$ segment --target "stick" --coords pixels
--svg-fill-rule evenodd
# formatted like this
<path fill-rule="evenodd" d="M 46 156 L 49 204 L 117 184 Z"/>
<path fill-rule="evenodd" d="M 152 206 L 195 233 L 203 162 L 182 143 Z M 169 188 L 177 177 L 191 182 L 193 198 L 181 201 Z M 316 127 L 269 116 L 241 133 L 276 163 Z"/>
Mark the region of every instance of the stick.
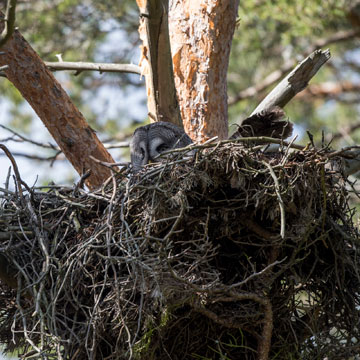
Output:
<path fill-rule="evenodd" d="M 60 62 L 45 62 L 45 64 L 51 71 L 64 70 L 74 70 L 78 73 L 84 71 L 99 71 L 100 73 L 107 72 L 113 72 L 117 73 L 117 72 L 138 74 L 141 75 L 141 70 L 139 66 L 132 64 L 125 64 L 103 63 L 81 62 L 66 62 L 62 61 Z"/>
<path fill-rule="evenodd" d="M 275 185 L 275 189 L 278 199 L 280 209 L 281 219 L 281 226 L 280 235 L 283 240 L 285 237 L 285 218 L 286 220 L 285 214 L 285 210 L 284 203 L 281 196 L 281 191 L 280 187 L 279 182 L 273 169 L 270 164 L 269 165 L 266 161 L 262 161 L 262 162 L 269 170 L 270 174 L 274 181 Z"/>

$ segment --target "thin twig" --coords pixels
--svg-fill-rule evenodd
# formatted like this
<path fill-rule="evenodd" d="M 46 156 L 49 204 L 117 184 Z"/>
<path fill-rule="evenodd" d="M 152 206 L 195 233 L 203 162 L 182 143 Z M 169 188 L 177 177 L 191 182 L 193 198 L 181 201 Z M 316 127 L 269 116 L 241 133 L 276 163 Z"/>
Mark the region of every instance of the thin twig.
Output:
<path fill-rule="evenodd" d="M 16 162 L 13 156 L 6 146 L 2 144 L 0 144 L 0 149 L 2 149 L 11 162 L 12 163 L 14 172 L 17 180 L 16 182 L 19 194 L 21 198 L 24 198 L 22 189 L 21 185 L 22 187 L 23 182 L 20 175 Z"/>
<path fill-rule="evenodd" d="M 233 139 L 226 140 L 222 140 L 218 142 L 214 142 L 203 144 L 191 144 L 183 148 L 179 148 L 166 151 L 162 152 L 161 155 L 165 155 L 175 153 L 182 152 L 186 153 L 197 149 L 203 149 L 217 147 L 224 144 L 235 143 L 233 144 L 240 143 L 262 143 L 277 144 L 291 147 L 291 148 L 299 150 L 304 150 L 306 146 L 299 145 L 292 143 L 287 142 L 281 139 L 272 138 L 263 136 L 257 137 L 245 137 Z"/>
<path fill-rule="evenodd" d="M 242 281 L 231 285 L 226 288 L 228 289 L 234 289 L 232 288 L 240 287 L 244 285 L 255 278 L 256 277 L 262 276 L 264 274 L 275 266 L 280 264 L 284 262 L 287 259 L 285 258 L 279 261 L 276 261 L 268 265 L 264 268 L 261 271 L 252 273 L 252 274 Z"/>
<path fill-rule="evenodd" d="M 280 209 L 281 217 L 281 226 L 280 235 L 283 240 L 285 237 L 285 208 L 284 203 L 281 196 L 281 192 L 279 182 L 273 169 L 272 166 L 265 161 L 261 161 L 269 170 L 272 178 L 273 178 L 275 186 L 275 190 L 277 195 Z"/>
<path fill-rule="evenodd" d="M 87 71 L 97 71 L 101 73 L 107 72 L 118 73 L 130 73 L 137 74 L 141 75 L 141 70 L 139 66 L 132 64 L 125 64 L 103 63 L 81 62 L 67 62 L 62 61 L 58 62 L 45 62 L 45 64 L 51 71 L 68 70 L 73 70 L 78 72 Z"/>
<path fill-rule="evenodd" d="M 58 146 L 55 145 L 50 143 L 46 144 L 47 143 L 41 143 L 28 138 L 23 135 L 4 125 L 0 124 L 0 128 L 2 128 L 7 131 L 11 133 L 21 139 L 22 141 L 27 142 L 40 147 L 51 149 L 58 151 L 60 150 Z M 6 139 L 5 139 L 0 140 L 5 143 Z"/>

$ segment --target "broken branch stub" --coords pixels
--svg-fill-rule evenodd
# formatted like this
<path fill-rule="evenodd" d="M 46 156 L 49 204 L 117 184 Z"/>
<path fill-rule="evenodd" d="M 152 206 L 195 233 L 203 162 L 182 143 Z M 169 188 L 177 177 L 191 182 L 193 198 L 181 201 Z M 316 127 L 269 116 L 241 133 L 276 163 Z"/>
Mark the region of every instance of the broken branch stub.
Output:
<path fill-rule="evenodd" d="M 252 115 L 271 108 L 275 106 L 284 107 L 295 95 L 303 90 L 307 87 L 308 83 L 315 75 L 318 71 L 330 58 L 330 52 L 328 48 L 327 50 L 316 50 L 295 67 L 263 100 L 250 115 Z"/>

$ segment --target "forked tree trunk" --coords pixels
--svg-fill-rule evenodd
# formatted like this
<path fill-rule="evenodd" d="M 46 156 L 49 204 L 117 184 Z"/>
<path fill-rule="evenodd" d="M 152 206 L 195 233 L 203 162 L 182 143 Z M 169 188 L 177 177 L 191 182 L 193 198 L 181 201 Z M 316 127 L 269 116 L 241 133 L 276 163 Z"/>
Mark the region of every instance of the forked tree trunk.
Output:
<path fill-rule="evenodd" d="M 231 43 L 235 27 L 239 0 L 172 0 L 169 10 L 169 30 L 175 80 L 175 84 L 183 122 L 185 130 L 194 141 L 202 142 L 215 136 L 225 140 L 228 136 L 227 73 Z"/>

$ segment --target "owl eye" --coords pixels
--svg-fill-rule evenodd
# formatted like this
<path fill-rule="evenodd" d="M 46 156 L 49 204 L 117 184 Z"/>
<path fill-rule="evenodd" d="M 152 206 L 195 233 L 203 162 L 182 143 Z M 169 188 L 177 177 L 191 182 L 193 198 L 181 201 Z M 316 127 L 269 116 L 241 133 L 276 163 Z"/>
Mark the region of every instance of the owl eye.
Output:
<path fill-rule="evenodd" d="M 170 149 L 170 148 L 167 144 L 163 143 L 159 145 L 156 149 L 157 153 L 161 153 Z"/>
<path fill-rule="evenodd" d="M 142 147 L 140 147 L 141 155 L 142 159 L 144 159 L 146 154 L 145 151 L 146 150 Z"/>

